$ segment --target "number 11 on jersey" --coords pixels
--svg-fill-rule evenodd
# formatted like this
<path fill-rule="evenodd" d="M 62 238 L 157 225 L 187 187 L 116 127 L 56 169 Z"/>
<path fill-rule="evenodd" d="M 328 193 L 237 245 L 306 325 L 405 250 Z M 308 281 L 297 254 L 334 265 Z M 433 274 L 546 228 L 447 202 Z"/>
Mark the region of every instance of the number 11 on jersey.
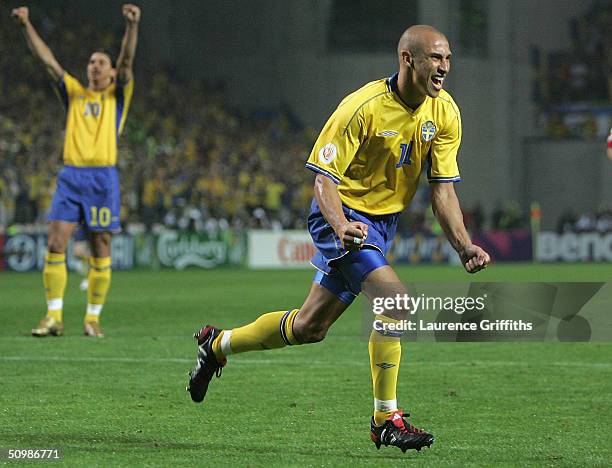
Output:
<path fill-rule="evenodd" d="M 400 168 L 401 166 L 405 164 L 410 166 L 412 162 L 410 158 L 413 142 L 414 141 L 410 141 L 408 144 L 404 143 L 400 144 L 400 148 L 401 150 L 399 162 L 396 164 L 396 168 Z"/>

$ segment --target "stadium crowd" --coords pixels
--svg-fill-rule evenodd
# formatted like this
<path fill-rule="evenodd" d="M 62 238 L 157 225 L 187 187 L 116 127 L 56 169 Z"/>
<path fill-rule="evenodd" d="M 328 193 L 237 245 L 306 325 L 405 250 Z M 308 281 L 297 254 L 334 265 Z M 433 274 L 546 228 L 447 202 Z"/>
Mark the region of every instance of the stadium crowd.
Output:
<path fill-rule="evenodd" d="M 124 226 L 141 226 L 148 230 L 162 227 L 211 231 L 222 227 L 278 228 L 304 228 L 311 197 L 313 175 L 303 167 L 317 134 L 314 129 L 304 128 L 288 109 L 241 111 L 229 108 L 224 98 L 223 86 L 199 81 L 180 82 L 172 69 L 147 69 L 147 63 L 138 63 L 136 74 L 136 89 L 125 130 L 120 142 L 119 162 L 122 190 L 122 222 Z M 12 224 L 43 225 L 50 205 L 57 173 L 61 167 L 62 137 L 65 121 L 64 111 L 41 67 L 27 50 L 18 30 L 6 17 L 2 17 L 0 33 L 0 65 L 4 72 L 0 79 L 0 88 L 5 98 L 0 103 L 0 232 Z M 40 34 L 49 44 L 59 61 L 69 72 L 82 79 L 90 51 L 98 47 L 114 51 L 118 45 L 112 42 L 118 34 L 112 31 L 103 33 L 78 23 L 71 29 L 59 27 L 63 13 L 61 8 L 35 19 Z M 427 184 L 423 184 L 409 215 L 403 216 L 406 231 L 424 230 L 434 232 L 438 229 L 429 209 Z"/>
<path fill-rule="evenodd" d="M 119 164 L 122 188 L 122 215 L 124 223 L 142 223 L 149 228 L 161 221 L 172 227 L 190 225 L 197 228 L 216 222 L 237 226 L 268 227 L 300 227 L 312 193 L 312 175 L 303 168 L 315 134 L 301 127 L 288 111 L 281 109 L 248 113 L 231 109 L 224 103 L 222 86 L 198 82 L 178 82 L 170 69 L 147 70 L 144 63 L 136 73 L 136 90 L 120 149 Z M 0 104 L 0 225 L 43 223 L 50 204 L 56 174 L 61 165 L 62 135 L 65 119 L 61 103 L 55 98 L 44 73 L 26 49 L 18 29 L 3 17 L 0 33 L 0 65 L 3 71 L 0 83 L 3 98 Z M 83 25 L 70 29 L 58 27 L 61 8 L 52 16 L 37 17 L 40 33 L 50 45 L 59 61 L 74 75 L 83 79 L 89 52 L 99 46 L 112 50 L 119 46 L 111 42 L 117 34 L 105 34 Z M 91 45 L 84 50 L 83 44 Z"/>
<path fill-rule="evenodd" d="M 236 228 L 304 228 L 312 192 L 313 175 L 303 167 L 317 134 L 314 129 L 304 128 L 288 109 L 247 111 L 231 109 L 225 101 L 223 84 L 195 81 L 181 82 L 171 68 L 152 68 L 142 59 L 137 65 L 135 94 L 124 134 L 120 141 L 119 165 L 122 189 L 122 222 L 124 226 L 139 226 L 147 230 L 163 226 L 182 229 L 211 230 L 228 226 Z M 3 97 L 0 101 L 0 233 L 11 225 L 43 225 L 50 205 L 57 173 L 61 167 L 62 137 L 65 121 L 64 111 L 41 67 L 27 49 L 19 30 L 6 14 L 0 20 L 0 91 Z M 84 81 L 85 67 L 91 51 L 100 47 L 116 52 L 118 32 L 90 28 L 78 21 L 69 28 L 61 27 L 65 13 L 59 5 L 49 14 L 33 16 L 41 35 L 51 47 L 59 61 L 68 71 Z M 527 218 L 515 202 L 508 202 L 487 215 L 479 205 L 465 210 L 466 225 L 473 232 L 485 229 L 513 229 L 527 226 Z M 400 228 L 404 232 L 427 231 L 435 233 L 440 231 L 429 207 L 427 184 L 422 184 L 408 213 L 401 217 Z"/>

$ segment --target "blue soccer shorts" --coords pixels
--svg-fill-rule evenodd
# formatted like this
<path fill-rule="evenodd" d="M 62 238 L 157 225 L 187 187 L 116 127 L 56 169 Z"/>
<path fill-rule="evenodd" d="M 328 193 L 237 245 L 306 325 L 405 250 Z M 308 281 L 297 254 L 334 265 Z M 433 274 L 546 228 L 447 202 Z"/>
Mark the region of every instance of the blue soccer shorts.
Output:
<path fill-rule="evenodd" d="M 64 166 L 57 177 L 57 185 L 48 217 L 48 221 L 65 221 L 71 223 L 84 224 L 88 231 L 99 232 L 109 231 L 116 232 L 120 230 L 120 190 L 118 172 L 116 167 L 86 167 Z"/>
<path fill-rule="evenodd" d="M 345 303 L 350 304 L 361 291 L 361 284 L 372 271 L 388 264 L 385 256 L 395 236 L 398 220 L 398 214 L 375 216 L 362 213 L 344 206 L 343 211 L 349 222 L 359 221 L 368 225 L 368 235 L 366 241 L 361 249 L 356 251 L 348 251 L 343 248 L 340 240 L 333 229 L 324 218 L 316 201 L 313 199 L 308 220 L 308 228 L 317 251 L 310 263 L 319 271 L 314 276 L 314 281 L 327 289 Z"/>

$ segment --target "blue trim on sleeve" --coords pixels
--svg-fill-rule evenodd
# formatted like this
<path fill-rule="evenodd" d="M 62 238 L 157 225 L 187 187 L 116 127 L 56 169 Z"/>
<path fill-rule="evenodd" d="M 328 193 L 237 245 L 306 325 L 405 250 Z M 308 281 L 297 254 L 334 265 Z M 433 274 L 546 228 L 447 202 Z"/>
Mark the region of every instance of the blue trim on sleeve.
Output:
<path fill-rule="evenodd" d="M 124 108 L 125 95 L 124 90 L 124 86 L 125 85 L 118 81 L 116 83 L 116 89 L 115 93 L 116 101 L 116 136 L 117 142 L 119 138 L 119 134 L 120 126 Z"/>
<path fill-rule="evenodd" d="M 57 89 L 59 93 L 59 96 L 66 110 L 68 109 L 69 103 L 68 93 L 64 79 L 65 74 L 63 74 L 60 78 L 58 82 L 56 84 Z"/>
<path fill-rule="evenodd" d="M 461 177 L 459 176 L 455 176 L 453 177 L 436 177 L 428 178 L 429 183 L 446 183 L 457 182 L 461 181 Z"/>
<path fill-rule="evenodd" d="M 335 184 L 339 185 L 341 181 L 335 176 L 329 172 L 311 163 L 306 163 L 306 167 L 314 172 L 319 173 L 331 179 Z"/>
<path fill-rule="evenodd" d="M 461 179 L 460 175 L 450 176 L 432 176 L 432 155 L 431 157 L 432 150 L 431 146 L 426 157 L 427 165 L 427 177 L 429 183 L 442 183 L 459 182 Z"/>

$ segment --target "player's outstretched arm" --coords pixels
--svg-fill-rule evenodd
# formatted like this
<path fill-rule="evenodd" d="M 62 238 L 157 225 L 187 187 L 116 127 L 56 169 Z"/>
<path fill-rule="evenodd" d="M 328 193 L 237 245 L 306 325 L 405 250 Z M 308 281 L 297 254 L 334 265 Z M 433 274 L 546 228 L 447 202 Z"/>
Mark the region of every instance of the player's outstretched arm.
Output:
<path fill-rule="evenodd" d="M 126 29 L 122 41 L 121 48 L 117 64 L 117 75 L 119 80 L 123 83 L 129 82 L 133 76 L 132 68 L 137 44 L 138 32 L 138 24 L 140 20 L 141 13 L 138 6 L 131 4 L 124 4 L 122 7 L 122 12 L 126 22 Z"/>
<path fill-rule="evenodd" d="M 469 236 L 463 222 L 463 218 L 458 199 L 455 192 L 453 183 L 435 183 L 430 185 L 431 189 L 431 197 L 432 209 L 446 235 L 450 243 L 460 256 L 462 264 L 468 273 L 474 273 L 486 267 L 491 262 L 489 254 L 479 247 L 472 244 Z"/>
<path fill-rule="evenodd" d="M 315 197 L 325 219 L 334 230 L 340 239 L 345 249 L 350 250 L 357 250 L 361 248 L 367 236 L 368 225 L 361 222 L 349 222 L 344 215 L 342 208 L 342 203 L 335 183 L 324 175 L 317 174 L 314 187 Z"/>
<path fill-rule="evenodd" d="M 64 72 L 63 68 L 60 66 L 51 50 L 40 37 L 34 27 L 29 20 L 29 11 L 28 7 L 20 7 L 12 10 L 11 15 L 21 27 L 28 45 L 34 56 L 42 62 L 52 79 L 56 81 L 60 79 Z"/>

